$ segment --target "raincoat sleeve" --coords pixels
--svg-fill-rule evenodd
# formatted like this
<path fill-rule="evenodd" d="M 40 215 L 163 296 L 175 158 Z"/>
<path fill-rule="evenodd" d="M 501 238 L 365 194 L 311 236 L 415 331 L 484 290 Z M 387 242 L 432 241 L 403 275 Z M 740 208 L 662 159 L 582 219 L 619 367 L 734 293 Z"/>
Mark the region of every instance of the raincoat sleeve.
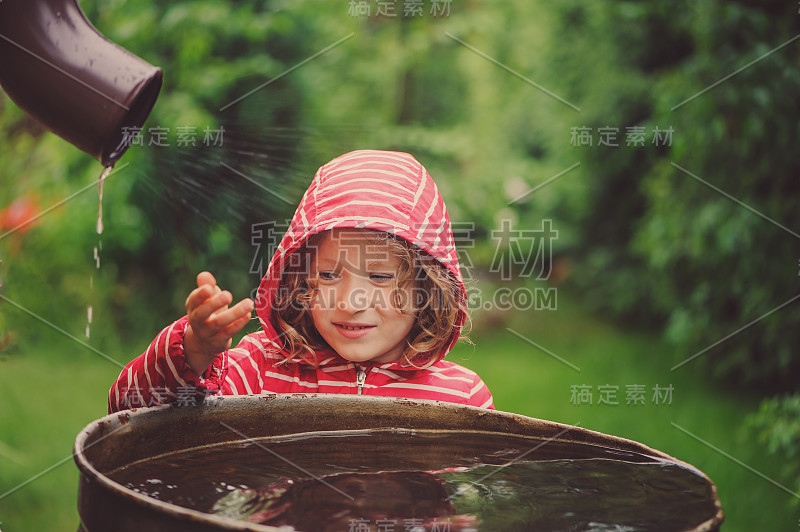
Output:
<path fill-rule="evenodd" d="M 220 391 L 227 372 L 227 351 L 219 354 L 202 376 L 198 376 L 188 365 L 183 346 L 183 341 L 188 322 L 188 317 L 183 317 L 164 329 L 149 346 L 145 352 L 124 367 L 120 375 L 109 391 L 108 404 L 109 413 L 125 409 L 162 405 L 175 402 L 184 405 L 194 404 L 205 395 L 213 395 Z"/>
<path fill-rule="evenodd" d="M 493 402 L 493 398 L 489 389 L 479 376 L 475 374 L 473 384 L 470 390 L 468 404 L 474 406 L 491 409 L 495 409 Z"/>

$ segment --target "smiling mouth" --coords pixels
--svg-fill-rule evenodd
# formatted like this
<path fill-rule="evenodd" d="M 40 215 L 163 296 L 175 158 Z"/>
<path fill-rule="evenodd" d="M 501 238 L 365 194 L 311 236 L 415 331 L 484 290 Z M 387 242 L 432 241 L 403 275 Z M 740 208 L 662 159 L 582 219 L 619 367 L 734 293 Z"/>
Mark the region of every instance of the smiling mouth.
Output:
<path fill-rule="evenodd" d="M 369 325 L 350 325 L 338 323 L 335 324 L 335 325 L 345 330 L 350 330 L 355 331 L 367 329 L 374 327 L 375 326 Z"/>

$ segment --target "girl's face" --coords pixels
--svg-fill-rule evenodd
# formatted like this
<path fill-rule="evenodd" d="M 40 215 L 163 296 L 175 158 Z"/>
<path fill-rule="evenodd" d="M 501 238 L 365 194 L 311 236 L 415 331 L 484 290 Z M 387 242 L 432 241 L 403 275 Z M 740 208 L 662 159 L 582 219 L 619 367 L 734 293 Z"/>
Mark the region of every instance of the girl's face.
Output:
<path fill-rule="evenodd" d="M 402 260 L 390 253 L 388 243 L 375 243 L 368 231 L 355 229 L 334 229 L 321 240 L 316 250 L 309 281 L 316 292 L 310 304 L 310 312 L 316 328 L 328 344 L 342 357 L 353 362 L 372 361 L 382 363 L 399 360 L 406 345 L 406 339 L 416 319 L 415 314 L 402 314 L 394 304 L 394 291 L 398 289 L 397 276 Z"/>

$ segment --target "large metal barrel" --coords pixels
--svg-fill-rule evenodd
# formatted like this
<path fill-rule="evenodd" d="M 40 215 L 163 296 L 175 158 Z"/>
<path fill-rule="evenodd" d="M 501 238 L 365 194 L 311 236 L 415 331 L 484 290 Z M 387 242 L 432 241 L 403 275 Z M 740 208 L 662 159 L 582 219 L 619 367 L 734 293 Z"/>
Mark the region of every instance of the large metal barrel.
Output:
<path fill-rule="evenodd" d="M 404 435 L 403 442 L 412 436 L 446 435 L 451 445 L 431 445 L 427 448 L 417 446 L 412 454 L 420 469 L 448 467 L 448 448 L 457 447 L 469 454 L 467 439 L 460 441 L 459 434 L 476 434 L 495 439 L 523 439 L 531 446 L 523 454 L 526 461 L 580 460 L 595 459 L 678 465 L 697 477 L 706 500 L 703 513 L 685 529 L 698 531 L 717 530 L 723 520 L 723 512 L 713 482 L 696 468 L 643 444 L 585 429 L 508 413 L 432 401 L 341 395 L 281 395 L 269 396 L 213 397 L 195 406 L 164 406 L 119 412 L 90 423 L 78 435 L 75 444 L 75 458 L 80 474 L 78 506 L 82 529 L 90 532 L 113 531 L 278 531 L 276 527 L 236 520 L 165 502 L 138 492 L 111 479 L 108 475 L 129 465 L 227 446 L 262 441 L 265 454 L 270 448 L 269 442 L 295 435 L 319 433 L 327 436 L 318 440 L 319 452 L 324 454 L 330 437 L 376 433 Z M 352 437 L 346 445 L 348 454 L 356 461 L 377 454 L 388 458 L 401 451 L 402 443 L 393 444 L 390 448 L 376 449 L 370 438 Z M 676 499 L 680 510 L 681 493 L 663 493 L 659 497 Z M 191 468 L 201 472 L 204 464 L 198 463 Z M 523 458 L 519 453 L 512 461 Z"/>

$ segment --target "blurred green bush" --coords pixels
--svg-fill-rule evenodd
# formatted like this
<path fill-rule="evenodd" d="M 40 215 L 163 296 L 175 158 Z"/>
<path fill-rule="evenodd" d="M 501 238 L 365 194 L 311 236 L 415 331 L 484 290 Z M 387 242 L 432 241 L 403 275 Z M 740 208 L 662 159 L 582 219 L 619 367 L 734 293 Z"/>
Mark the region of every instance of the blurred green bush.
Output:
<path fill-rule="evenodd" d="M 747 424 L 756 437 L 756 441 L 765 449 L 767 454 L 782 464 L 781 473 L 781 480 L 797 493 L 800 493 L 800 446 L 800 394 L 772 398 L 763 401 L 758 412 L 747 417 Z M 800 496 L 791 499 L 792 504 L 796 507 L 800 504 Z"/>
<path fill-rule="evenodd" d="M 800 287 L 795 239 L 800 238 L 800 213 L 792 201 L 800 191 L 800 166 L 792 146 L 797 135 L 800 103 L 792 94 L 800 79 L 796 66 L 797 48 L 792 44 L 800 27 L 795 7 L 775 2 L 694 2 L 676 10 L 675 5 L 619 1 L 598 6 L 577 2 L 558 3 L 559 21 L 565 44 L 555 58 L 586 65 L 583 80 L 572 92 L 593 104 L 580 114 L 578 126 L 643 127 L 649 135 L 643 148 L 619 147 L 579 148 L 586 188 L 593 191 L 576 220 L 580 239 L 574 282 L 597 307 L 610 311 L 630 323 L 658 328 L 677 347 L 676 364 L 700 352 L 704 353 L 690 363 L 730 385 L 770 392 L 797 388 L 800 305 L 792 304 L 776 309 L 796 296 Z M 654 145 L 652 131 L 672 129 L 671 142 Z"/>

